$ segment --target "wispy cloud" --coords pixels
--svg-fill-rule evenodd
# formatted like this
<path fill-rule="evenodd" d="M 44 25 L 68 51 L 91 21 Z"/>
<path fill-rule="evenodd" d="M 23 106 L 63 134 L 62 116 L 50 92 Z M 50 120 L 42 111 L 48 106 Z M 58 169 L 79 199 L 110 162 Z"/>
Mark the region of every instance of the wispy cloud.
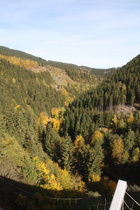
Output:
<path fill-rule="evenodd" d="M 140 28 L 139 24 L 140 20 L 140 0 L 110 0 L 106 1 L 102 0 L 54 0 L 50 1 L 42 0 L 26 0 L 22 1 L 16 0 L 6 0 L 1 2 L 0 25 L 0 45 L 4 45 L 8 47 L 19 49 L 47 59 L 56 60 L 64 62 L 68 62 L 95 67 L 103 67 L 120 66 L 124 64 L 139 53 L 140 45 L 139 39 L 140 35 Z"/>

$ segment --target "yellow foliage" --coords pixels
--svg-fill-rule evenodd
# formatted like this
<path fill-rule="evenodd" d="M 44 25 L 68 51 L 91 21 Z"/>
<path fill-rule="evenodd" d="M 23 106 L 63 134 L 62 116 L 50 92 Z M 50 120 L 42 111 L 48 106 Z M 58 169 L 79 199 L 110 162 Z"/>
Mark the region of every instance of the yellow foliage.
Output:
<path fill-rule="evenodd" d="M 102 140 L 103 140 L 103 136 L 104 137 L 102 133 L 101 132 L 97 130 L 98 131 L 95 131 L 94 135 L 92 137 L 95 141 Z"/>
<path fill-rule="evenodd" d="M 60 128 L 60 124 L 61 124 L 60 120 L 54 119 L 56 118 L 52 118 L 49 120 L 52 124 L 53 128 L 56 128 L 54 129 L 59 130 Z"/>
<path fill-rule="evenodd" d="M 16 110 L 18 110 L 20 107 L 20 105 L 18 105 L 13 108 Z"/>
<path fill-rule="evenodd" d="M 77 192 L 82 192 L 83 193 L 87 191 L 85 182 L 83 182 L 81 177 L 79 176 L 73 176 L 72 179 L 75 184 L 74 185 L 74 190 L 79 191 Z"/>
<path fill-rule="evenodd" d="M 43 180 L 44 184 L 41 184 L 40 186 L 45 189 L 52 190 L 54 190 L 56 194 L 54 195 L 59 195 L 61 190 L 73 191 L 83 193 L 86 191 L 86 186 L 84 182 L 82 180 L 80 176 L 75 176 L 71 175 L 68 171 L 64 169 L 64 170 L 59 167 L 58 164 L 49 159 L 44 163 L 39 160 L 38 157 L 34 157 L 33 159 L 36 164 L 38 172 L 39 180 Z M 52 174 L 51 170 L 54 172 Z M 55 171 L 55 174 L 53 174 L 54 173 Z"/>
<path fill-rule="evenodd" d="M 57 178 L 61 184 L 61 187 L 62 185 L 63 189 L 68 190 L 73 190 L 73 185 L 72 178 L 68 171 L 64 169 L 65 170 L 61 169 L 58 169 L 59 173 L 57 174 Z"/>
<path fill-rule="evenodd" d="M 127 120 L 129 124 L 133 124 L 134 122 L 134 116 L 132 112 L 131 111 L 128 119 L 129 120 Z"/>
<path fill-rule="evenodd" d="M 16 81 L 16 79 L 14 78 L 12 78 L 12 82 L 15 83 Z"/>
<path fill-rule="evenodd" d="M 39 66 L 39 65 L 36 61 L 32 61 L 27 59 L 26 60 L 19 58 L 11 56 L 0 55 L 0 58 L 4 59 L 15 65 L 19 65 L 17 66 L 23 67 L 27 69 L 29 69 L 34 68 Z"/>
<path fill-rule="evenodd" d="M 83 146 L 84 146 L 85 142 L 84 138 L 80 135 L 76 136 L 76 138 L 74 144 L 74 148 L 79 148 Z"/>
<path fill-rule="evenodd" d="M 122 84 L 122 91 L 125 92 L 126 90 L 127 89 L 125 84 Z"/>
<path fill-rule="evenodd" d="M 124 147 L 123 142 L 121 138 L 117 139 L 115 139 L 113 143 L 112 153 L 112 157 L 115 158 L 122 158 L 123 153 L 124 151 Z"/>
<path fill-rule="evenodd" d="M 116 163 L 123 163 L 127 162 L 127 161 L 129 157 L 129 153 L 126 151 L 124 151 L 124 144 L 122 139 L 120 137 L 119 139 L 115 139 L 112 146 L 112 156 L 115 160 L 116 158 Z"/>
<path fill-rule="evenodd" d="M 62 120 L 64 112 L 65 112 L 65 108 L 63 107 L 59 108 L 52 108 L 51 113 L 52 114 L 52 118 L 54 118 L 58 120 Z"/>
<path fill-rule="evenodd" d="M 59 108 L 52 108 L 51 113 L 54 118 L 58 119 L 59 117 L 59 113 L 60 115 L 61 109 Z"/>
<path fill-rule="evenodd" d="M 61 95 L 69 96 L 69 94 L 64 87 L 63 87 L 61 91 Z"/>
<path fill-rule="evenodd" d="M 99 182 L 101 180 L 101 176 L 97 174 L 94 174 L 94 173 L 90 175 L 89 178 L 89 182 Z"/>
<path fill-rule="evenodd" d="M 49 171 L 46 167 L 45 163 L 41 162 L 39 162 L 38 165 L 38 167 L 41 172 L 43 176 L 48 176 L 49 172 Z"/>
<path fill-rule="evenodd" d="M 40 124 L 38 125 L 43 124 L 44 126 L 47 125 L 48 121 L 49 121 L 47 113 L 43 112 L 41 112 L 38 119 L 38 124 Z"/>
<path fill-rule="evenodd" d="M 57 163 L 55 163 L 54 164 L 51 160 L 49 164 L 51 164 L 51 162 L 52 162 L 54 167 L 55 167 L 56 176 L 57 180 L 60 184 L 63 190 L 71 191 L 71 190 L 84 193 L 86 190 L 86 186 L 84 182 L 82 180 L 80 176 L 76 175 L 75 176 L 71 175 L 68 171 L 64 169 L 64 170 L 59 167 Z"/>
<path fill-rule="evenodd" d="M 112 120 L 115 126 L 117 126 L 118 122 L 118 120 L 116 114 L 114 114 L 114 116 Z"/>
<path fill-rule="evenodd" d="M 63 190 L 63 189 L 60 184 L 60 183 L 56 181 L 55 177 L 49 177 L 48 182 L 45 184 L 39 186 L 43 188 L 43 189 L 52 190 L 59 191 Z"/>
<path fill-rule="evenodd" d="M 41 188 L 52 190 L 59 191 L 63 189 L 60 184 L 57 180 L 55 176 L 53 175 L 55 174 L 50 174 L 50 172 L 45 163 L 40 161 L 39 161 L 37 157 L 35 157 L 34 160 L 36 163 L 37 167 L 39 171 L 40 180 L 41 179 L 43 179 L 45 183 L 40 185 L 40 187 L 43 187 Z"/>
<path fill-rule="evenodd" d="M 14 145 L 15 141 L 15 138 L 10 136 L 7 134 L 5 134 L 4 138 L 2 140 L 2 144 L 3 148 L 7 148 L 5 147 L 10 146 Z"/>
<path fill-rule="evenodd" d="M 60 169 L 58 175 L 57 173 L 57 177 L 63 188 L 65 190 L 71 191 L 72 190 L 79 192 L 85 192 L 86 190 L 86 186 L 84 182 L 82 180 L 80 176 L 73 176 L 70 174 L 69 173 L 69 172 L 64 169 L 65 170 Z"/>

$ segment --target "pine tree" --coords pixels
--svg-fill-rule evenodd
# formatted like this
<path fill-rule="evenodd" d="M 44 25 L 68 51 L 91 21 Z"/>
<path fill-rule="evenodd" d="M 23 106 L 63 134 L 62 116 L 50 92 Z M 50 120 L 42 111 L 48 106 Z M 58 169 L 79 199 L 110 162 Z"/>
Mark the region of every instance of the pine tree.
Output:
<path fill-rule="evenodd" d="M 132 162 L 138 162 L 140 159 L 140 149 L 137 147 L 133 149 L 132 152 Z"/>
<path fill-rule="evenodd" d="M 129 149 L 130 151 L 133 147 L 135 142 L 135 132 L 133 130 L 129 129 L 127 135 L 126 133 L 126 137 L 124 139 L 124 144 L 125 148 L 129 153 Z"/>
<path fill-rule="evenodd" d="M 117 130 L 118 134 L 121 134 L 122 132 L 122 134 L 126 131 L 127 125 L 122 116 L 119 120 L 118 118 L 118 126 Z"/>
<path fill-rule="evenodd" d="M 44 151 L 51 157 L 53 161 L 58 162 L 60 162 L 61 156 L 61 152 L 60 152 L 61 150 L 60 149 L 62 140 L 57 131 L 54 127 L 53 129 L 51 123 L 48 123 L 46 127 L 46 134 L 44 142 Z"/>
<path fill-rule="evenodd" d="M 130 89 L 129 96 L 130 105 L 133 105 L 135 101 L 135 93 L 133 89 Z"/>
<path fill-rule="evenodd" d="M 68 136 L 66 136 L 66 137 L 62 139 L 60 148 L 61 164 L 62 168 L 63 168 L 70 172 L 71 170 L 71 169 L 73 162 L 73 144 L 71 138 Z"/>

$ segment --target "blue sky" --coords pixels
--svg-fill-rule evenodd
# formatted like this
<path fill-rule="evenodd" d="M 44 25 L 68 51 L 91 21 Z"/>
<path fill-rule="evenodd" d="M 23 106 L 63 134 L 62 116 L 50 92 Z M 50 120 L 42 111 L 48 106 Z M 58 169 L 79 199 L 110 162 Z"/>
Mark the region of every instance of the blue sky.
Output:
<path fill-rule="evenodd" d="M 51 60 L 98 68 L 104 68 L 119 67 L 125 64 L 140 53 L 140 0 L 0 0 L 0 45 L 15 49 L 24 51 L 43 58 L 47 60 Z"/>

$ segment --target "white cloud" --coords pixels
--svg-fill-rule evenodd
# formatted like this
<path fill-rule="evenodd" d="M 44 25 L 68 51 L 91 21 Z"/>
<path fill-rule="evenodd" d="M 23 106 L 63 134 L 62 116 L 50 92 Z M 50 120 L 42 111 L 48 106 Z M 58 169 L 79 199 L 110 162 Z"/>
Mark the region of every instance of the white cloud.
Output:
<path fill-rule="evenodd" d="M 140 44 L 139 40 L 140 34 L 140 28 L 139 24 L 140 20 L 140 0 L 110 0 L 106 1 L 102 0 L 54 0 L 50 1 L 42 0 L 26 0 L 22 1 L 16 0 L 6 0 L 1 3 L 0 23 L 1 27 L 0 32 L 0 45 L 5 45 L 5 46 L 25 51 L 44 58 L 58 61 L 67 62 L 95 67 L 102 67 L 121 66 L 138 54 L 139 54 Z"/>

